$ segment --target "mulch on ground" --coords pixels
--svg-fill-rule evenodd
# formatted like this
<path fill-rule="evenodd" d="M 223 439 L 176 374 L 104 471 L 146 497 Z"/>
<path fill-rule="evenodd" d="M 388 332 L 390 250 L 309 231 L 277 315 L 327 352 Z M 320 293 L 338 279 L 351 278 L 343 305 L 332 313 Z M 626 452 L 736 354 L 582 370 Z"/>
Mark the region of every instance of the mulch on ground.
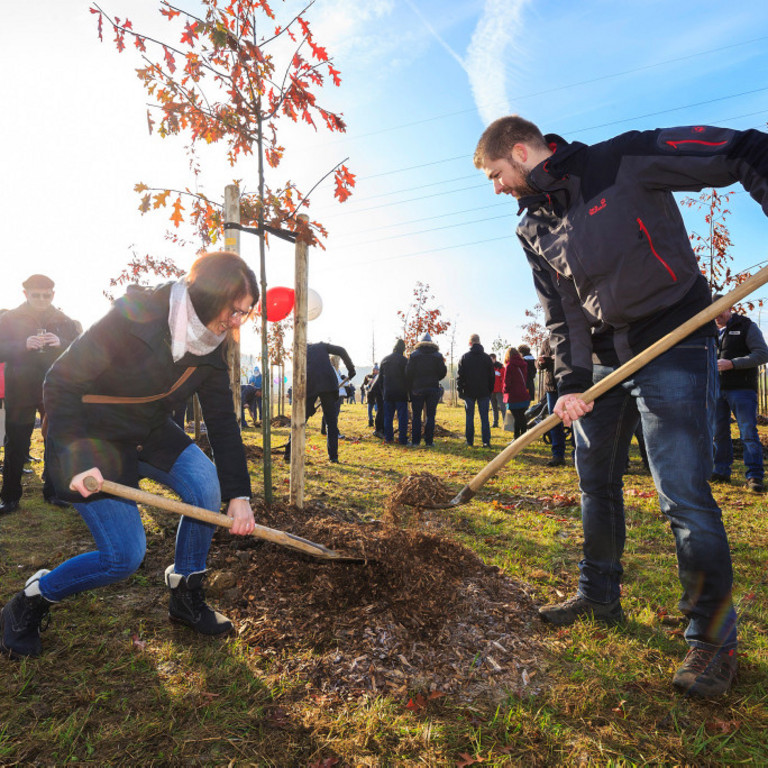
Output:
<path fill-rule="evenodd" d="M 211 568 L 216 569 L 211 592 L 217 606 L 237 621 L 241 638 L 262 655 L 274 657 L 283 672 L 301 677 L 321 693 L 345 697 L 366 694 L 406 695 L 418 691 L 473 700 L 529 690 L 542 678 L 536 611 L 525 589 L 454 541 L 415 530 L 404 530 L 380 522 L 364 523 L 323 506 L 309 505 L 303 510 L 277 504 L 270 509 L 255 505 L 257 523 L 288 531 L 341 552 L 365 557 L 363 564 L 319 560 L 271 544 L 221 537 L 211 553 Z"/>

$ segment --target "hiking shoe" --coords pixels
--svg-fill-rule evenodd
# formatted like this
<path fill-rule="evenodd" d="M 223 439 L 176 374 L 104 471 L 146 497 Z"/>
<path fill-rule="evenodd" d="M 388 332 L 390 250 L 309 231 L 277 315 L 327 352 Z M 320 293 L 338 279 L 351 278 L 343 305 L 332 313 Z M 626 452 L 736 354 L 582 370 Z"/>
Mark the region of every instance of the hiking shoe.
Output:
<path fill-rule="evenodd" d="M 756 478 L 748 478 L 746 482 L 746 488 L 751 491 L 755 493 L 764 493 L 765 489 L 764 485 L 762 481 Z"/>
<path fill-rule="evenodd" d="M 713 473 L 710 478 L 710 483 L 730 483 L 730 476 L 725 475 L 718 473 Z"/>
<path fill-rule="evenodd" d="M 42 647 L 40 633 L 46 629 L 49 624 L 43 622 L 48 616 L 51 603 L 40 594 L 38 582 L 41 577 L 50 571 L 42 569 L 28 579 L 24 589 L 19 592 L 5 605 L 0 613 L 0 649 L 12 659 L 17 660 L 27 657 L 35 657 L 41 655 Z"/>
<path fill-rule="evenodd" d="M 572 624 L 580 617 L 590 618 L 607 625 L 615 625 L 624 622 L 624 616 L 619 599 L 607 604 L 595 603 L 578 594 L 562 603 L 546 605 L 539 608 L 539 614 L 543 620 L 558 626 L 564 626 Z"/>
<path fill-rule="evenodd" d="M 565 461 L 564 457 L 553 457 L 547 462 L 546 467 L 556 467 L 565 465 Z"/>
<path fill-rule="evenodd" d="M 693 647 L 689 651 L 682 664 L 677 670 L 673 679 L 673 686 L 687 695 L 705 698 L 717 697 L 728 692 L 736 676 L 738 664 L 736 649 L 705 648 Z"/>

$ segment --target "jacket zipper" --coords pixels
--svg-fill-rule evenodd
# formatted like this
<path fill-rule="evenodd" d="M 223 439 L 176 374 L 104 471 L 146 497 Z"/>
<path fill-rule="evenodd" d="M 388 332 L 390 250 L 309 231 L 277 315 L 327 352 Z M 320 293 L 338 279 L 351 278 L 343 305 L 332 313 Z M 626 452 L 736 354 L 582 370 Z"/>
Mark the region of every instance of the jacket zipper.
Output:
<path fill-rule="evenodd" d="M 672 278 L 674 282 L 677 282 L 677 278 L 674 272 L 667 262 L 659 255 L 654 246 L 649 232 L 642 220 L 643 219 L 637 218 L 637 222 L 641 231 L 645 236 L 652 253 L 668 272 Z"/>

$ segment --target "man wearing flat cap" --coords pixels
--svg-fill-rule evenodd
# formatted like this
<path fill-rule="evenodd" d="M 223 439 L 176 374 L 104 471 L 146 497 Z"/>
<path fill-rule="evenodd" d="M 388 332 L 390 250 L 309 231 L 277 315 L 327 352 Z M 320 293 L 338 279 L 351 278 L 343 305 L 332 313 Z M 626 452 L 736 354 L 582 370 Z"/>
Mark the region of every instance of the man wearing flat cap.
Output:
<path fill-rule="evenodd" d="M 21 479 L 25 462 L 29 454 L 30 442 L 37 411 L 43 414 L 42 387 L 45 374 L 52 364 L 78 335 L 76 323 L 52 305 L 54 294 L 54 281 L 45 275 L 33 274 L 23 284 L 25 302 L 0 317 L 0 362 L 5 362 L 5 381 L 6 429 L 0 514 L 12 512 L 18 509 L 22 493 Z M 45 500 L 57 506 L 69 506 L 56 498 L 52 484 L 43 472 Z"/>

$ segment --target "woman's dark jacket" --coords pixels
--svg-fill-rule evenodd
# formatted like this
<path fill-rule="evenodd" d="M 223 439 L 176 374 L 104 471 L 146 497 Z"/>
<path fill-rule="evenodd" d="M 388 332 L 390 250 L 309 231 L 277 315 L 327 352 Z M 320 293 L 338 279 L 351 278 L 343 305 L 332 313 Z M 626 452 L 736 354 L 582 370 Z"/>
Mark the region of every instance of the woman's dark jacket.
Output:
<path fill-rule="evenodd" d="M 406 368 L 406 377 L 409 392 L 418 392 L 429 389 L 437 389 L 441 380 L 446 376 L 447 370 L 444 359 L 436 343 L 423 341 L 417 344 L 407 361 Z"/>
<path fill-rule="evenodd" d="M 380 366 L 380 375 L 383 397 L 384 401 L 395 402 L 404 402 L 408 400 L 408 386 L 406 378 L 406 370 L 407 360 L 403 354 L 398 352 L 393 352 L 382 359 Z"/>
<path fill-rule="evenodd" d="M 106 479 L 137 486 L 139 476 L 138 461 L 144 461 L 167 472 L 192 440 L 171 418 L 172 411 L 184 405 L 193 394 L 198 394 L 215 460 L 223 500 L 251 494 L 245 455 L 235 415 L 225 355 L 226 341 L 206 356 L 187 354 L 177 363 L 173 363 L 168 316 L 171 283 L 152 288 L 130 286 L 125 296 L 116 302 L 111 311 L 76 340 L 48 371 L 44 384 L 44 401 L 48 423 L 46 463 L 59 497 L 82 502 L 81 496 L 68 490 L 72 476 L 96 466 Z M 196 367 L 188 379 L 171 394 L 148 403 L 100 404 L 82 402 L 85 395 L 141 397 L 167 393 L 188 367 Z"/>

